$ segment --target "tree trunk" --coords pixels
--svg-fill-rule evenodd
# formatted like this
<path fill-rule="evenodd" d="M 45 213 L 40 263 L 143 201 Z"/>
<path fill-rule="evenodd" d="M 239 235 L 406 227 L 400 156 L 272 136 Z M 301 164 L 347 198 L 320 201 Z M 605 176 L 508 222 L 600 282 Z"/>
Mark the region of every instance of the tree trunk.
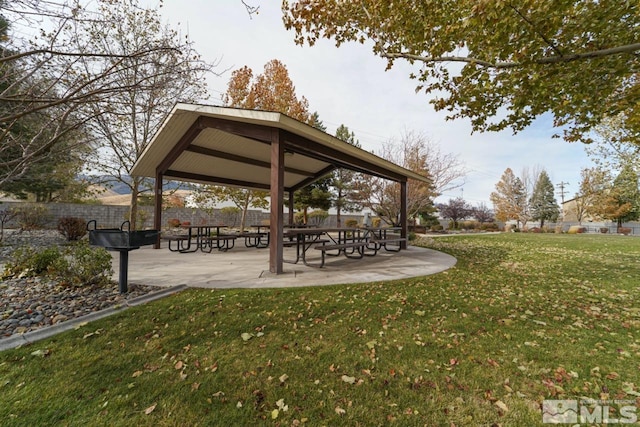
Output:
<path fill-rule="evenodd" d="M 340 206 L 337 206 L 336 209 L 336 215 L 337 227 L 340 228 L 341 226 L 341 213 Z"/>
<path fill-rule="evenodd" d="M 243 204 L 242 210 L 240 228 L 240 232 L 244 232 L 245 227 L 246 223 L 246 218 L 249 205 L 249 196 L 247 196 L 244 201 L 244 206 Z"/>
<path fill-rule="evenodd" d="M 131 190 L 130 209 L 129 217 L 130 225 L 130 230 L 137 230 L 138 203 L 138 196 L 139 194 L 138 183 L 136 179 L 134 179 Z"/>

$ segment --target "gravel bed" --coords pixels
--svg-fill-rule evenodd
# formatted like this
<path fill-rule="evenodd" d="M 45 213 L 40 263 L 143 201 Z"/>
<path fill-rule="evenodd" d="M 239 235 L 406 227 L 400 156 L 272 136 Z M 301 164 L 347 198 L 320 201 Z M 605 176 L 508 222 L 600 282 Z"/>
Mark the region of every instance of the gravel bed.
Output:
<path fill-rule="evenodd" d="M 159 290 L 159 287 L 134 284 L 129 284 L 127 294 L 121 295 L 115 282 L 111 286 L 103 287 L 90 286 L 84 287 L 64 286 L 48 278 L 41 277 L 6 278 L 0 282 L 0 340 L 15 334 L 24 333 L 79 317 L 111 307 L 121 305 L 128 300 Z M 9 260 L 13 251 L 17 248 L 26 245 L 37 247 L 65 244 L 65 238 L 54 230 L 23 232 L 13 230 L 5 231 L 4 238 L 0 245 L 0 269 L 4 270 L 3 264 Z"/>

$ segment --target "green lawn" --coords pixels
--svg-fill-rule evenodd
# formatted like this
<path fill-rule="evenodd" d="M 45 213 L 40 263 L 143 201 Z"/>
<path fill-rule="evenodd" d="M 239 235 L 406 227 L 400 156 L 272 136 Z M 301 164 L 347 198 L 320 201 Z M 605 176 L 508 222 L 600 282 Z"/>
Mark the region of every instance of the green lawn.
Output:
<path fill-rule="evenodd" d="M 411 280 L 298 289 L 238 290 L 192 290 L 143 306 L 24 348 L 0 353 L 0 424 L 5 425 L 106 425 L 110 426 L 245 425 L 399 425 L 492 425 L 517 426 L 542 425 L 540 406 L 544 399 L 638 399 L 640 392 L 640 239 L 624 236 L 532 234 L 511 234 L 440 238 L 422 243 L 458 257 L 458 264 L 447 272 Z"/>

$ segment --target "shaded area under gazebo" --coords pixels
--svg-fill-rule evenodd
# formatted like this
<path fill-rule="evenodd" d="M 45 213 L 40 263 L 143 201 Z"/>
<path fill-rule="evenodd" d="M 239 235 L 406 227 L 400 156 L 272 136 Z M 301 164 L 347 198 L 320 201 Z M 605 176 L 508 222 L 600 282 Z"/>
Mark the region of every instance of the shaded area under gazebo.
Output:
<path fill-rule="evenodd" d="M 400 212 L 401 238 L 407 238 L 407 180 L 413 179 L 429 183 L 428 178 L 408 170 L 280 113 L 191 104 L 177 104 L 132 169 L 131 175 L 156 178 L 154 228 L 162 229 L 162 185 L 164 178 L 197 183 L 227 185 L 251 189 L 268 190 L 270 194 L 270 221 L 269 272 L 279 274 L 283 272 L 283 260 L 284 192 L 289 192 L 289 213 L 293 212 L 293 193 L 330 173 L 337 168 L 344 168 L 397 182 L 400 186 L 401 200 Z M 402 249 L 406 249 L 406 242 L 402 242 Z"/>

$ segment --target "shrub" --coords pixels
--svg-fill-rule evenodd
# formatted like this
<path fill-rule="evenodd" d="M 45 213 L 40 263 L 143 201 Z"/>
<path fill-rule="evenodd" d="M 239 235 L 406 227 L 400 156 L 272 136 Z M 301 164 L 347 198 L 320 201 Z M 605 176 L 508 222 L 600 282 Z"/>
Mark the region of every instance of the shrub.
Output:
<path fill-rule="evenodd" d="M 26 231 L 41 229 L 43 228 L 49 218 L 49 213 L 47 208 L 42 205 L 32 204 L 34 205 L 27 205 L 16 208 L 15 210 L 17 214 L 17 220 L 21 230 Z"/>
<path fill-rule="evenodd" d="M 191 222 L 189 221 L 184 221 L 180 224 L 184 227 L 187 227 L 191 225 Z"/>
<path fill-rule="evenodd" d="M 72 246 L 67 249 L 63 257 L 56 259 L 49 274 L 54 276 L 63 284 L 73 286 L 107 285 L 111 282 L 112 270 L 112 260 L 111 256 L 107 250 L 103 248 L 98 248 L 90 247 L 86 242 L 82 242 Z"/>
<path fill-rule="evenodd" d="M 568 229 L 568 234 L 581 234 L 586 232 L 588 230 L 584 227 L 580 226 L 570 226 L 569 231 Z"/>
<path fill-rule="evenodd" d="M 556 227 L 555 225 L 554 232 L 557 234 L 562 234 L 563 230 L 562 232 L 562 227 L 561 225 L 557 225 Z"/>
<path fill-rule="evenodd" d="M 480 229 L 486 231 L 497 231 L 500 229 L 499 228 L 498 224 L 492 222 L 490 223 L 483 223 L 480 225 Z"/>
<path fill-rule="evenodd" d="M 4 233 L 5 225 L 15 218 L 17 215 L 17 211 L 16 213 L 15 209 L 10 208 L 0 209 L 0 242 L 2 242 L 4 235 Z"/>
<path fill-rule="evenodd" d="M 76 241 L 85 236 L 87 232 L 87 225 L 85 221 L 81 218 L 75 217 L 63 217 L 59 219 L 57 227 L 58 231 L 69 241 Z"/>
<path fill-rule="evenodd" d="M 180 220 L 176 218 L 172 218 L 167 221 L 168 226 L 172 228 L 176 228 L 180 226 L 181 225 L 181 221 Z"/>
<path fill-rule="evenodd" d="M 12 254 L 12 260 L 5 265 L 3 277 L 22 276 L 47 276 L 53 278 L 66 285 L 83 286 L 107 284 L 111 281 L 112 270 L 111 265 L 111 256 L 105 248 L 91 248 L 87 242 L 80 242 L 65 248 L 64 253 L 56 246 L 38 250 L 32 247 L 19 248 Z"/>
<path fill-rule="evenodd" d="M 619 227 L 617 231 L 621 234 L 627 235 L 631 234 L 632 229 L 627 227 Z"/>
<path fill-rule="evenodd" d="M 5 266 L 3 277 L 22 276 L 32 277 L 42 275 L 51 270 L 55 262 L 63 257 L 57 246 L 39 250 L 29 246 L 16 249 L 13 253 L 10 261 Z"/>
<path fill-rule="evenodd" d="M 322 210 L 314 210 L 308 214 L 308 218 L 310 222 L 318 226 L 322 225 L 329 216 L 329 212 Z"/>
<path fill-rule="evenodd" d="M 605 234 L 609 232 L 609 231 L 608 227 L 602 227 L 599 229 L 600 233 L 601 233 Z"/>
<path fill-rule="evenodd" d="M 354 219 L 349 219 L 345 221 L 345 226 L 349 228 L 353 228 L 358 226 L 358 220 Z"/>
<path fill-rule="evenodd" d="M 442 225 L 438 224 L 436 225 L 432 225 L 430 229 L 432 230 L 430 231 L 441 231 L 445 228 Z"/>
<path fill-rule="evenodd" d="M 381 224 L 381 219 L 378 217 L 372 219 L 372 227 L 376 228 L 380 228 Z"/>
<path fill-rule="evenodd" d="M 465 220 L 467 221 L 463 221 L 460 225 L 460 228 L 464 230 L 473 230 L 477 228 L 479 228 L 479 224 L 477 221 Z"/>
<path fill-rule="evenodd" d="M 417 237 L 415 232 L 409 232 L 407 236 L 408 241 L 414 241 L 416 238 Z"/>
<path fill-rule="evenodd" d="M 294 215 L 294 224 L 298 224 L 299 225 L 304 223 L 304 213 L 302 212 L 296 212 Z"/>

